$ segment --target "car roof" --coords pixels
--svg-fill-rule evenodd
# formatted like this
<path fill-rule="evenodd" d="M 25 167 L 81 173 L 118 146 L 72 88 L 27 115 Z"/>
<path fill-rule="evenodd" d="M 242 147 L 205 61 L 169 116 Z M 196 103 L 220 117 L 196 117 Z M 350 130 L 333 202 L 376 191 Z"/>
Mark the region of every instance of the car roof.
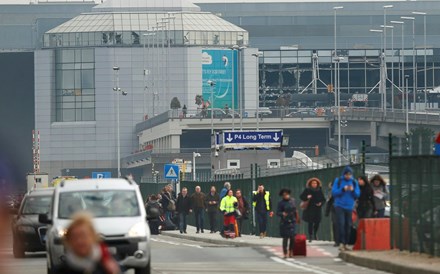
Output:
<path fill-rule="evenodd" d="M 137 184 L 135 182 L 124 179 L 115 179 L 117 178 L 112 179 L 88 179 L 68 180 L 61 182 L 57 187 L 57 191 L 64 192 L 76 191 L 99 190 L 97 189 L 104 190 L 134 190 L 137 188 Z"/>
<path fill-rule="evenodd" d="M 52 195 L 55 189 L 55 188 L 50 187 L 52 188 L 37 188 L 33 189 L 26 194 L 26 196 L 48 196 Z"/>

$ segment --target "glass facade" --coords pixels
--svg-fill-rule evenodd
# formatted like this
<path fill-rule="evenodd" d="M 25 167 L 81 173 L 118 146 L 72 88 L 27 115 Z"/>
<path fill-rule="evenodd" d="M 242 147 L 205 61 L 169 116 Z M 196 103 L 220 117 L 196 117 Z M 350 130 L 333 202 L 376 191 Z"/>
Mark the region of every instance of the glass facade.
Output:
<path fill-rule="evenodd" d="M 61 49 L 56 51 L 55 62 L 56 87 L 55 94 L 56 100 L 55 100 L 56 122 L 62 122 L 89 121 L 95 121 L 95 70 L 94 49 Z"/>
<path fill-rule="evenodd" d="M 98 13 L 82 14 L 51 30 L 44 35 L 44 47 L 73 47 L 96 46 L 127 46 L 160 45 L 169 43 L 173 46 L 179 45 L 192 46 L 217 46 L 248 45 L 248 32 L 219 17 L 209 13 L 191 13 Z M 151 33 L 156 34 L 151 37 Z"/>
<path fill-rule="evenodd" d="M 260 106 L 276 106 L 277 99 L 284 94 L 309 94 L 313 92 L 311 83 L 313 78 L 313 65 L 312 56 L 314 52 L 318 55 L 318 67 L 317 74 L 319 78 L 317 86 L 317 94 L 323 94 L 328 93 L 328 85 L 332 84 L 334 69 L 331 60 L 332 50 L 278 50 L 272 51 L 263 51 L 263 55 L 260 59 Z M 398 88 L 403 86 L 402 81 L 402 61 L 404 60 L 405 74 L 409 76 L 409 91 L 412 92 L 414 80 L 418 93 L 423 93 L 424 88 L 425 70 L 427 81 L 427 91 L 440 86 L 440 49 L 427 49 L 426 53 L 427 59 L 427 66 L 424 70 L 424 50 L 417 49 L 416 54 L 416 75 L 413 74 L 413 67 L 412 50 L 408 49 L 404 51 L 404 59 L 401 50 L 387 51 L 387 91 L 389 95 L 392 87 L 391 81 L 394 77 L 395 91 L 395 96 L 400 96 Z M 340 83 L 341 93 L 350 94 L 368 94 L 375 94 L 379 93 L 380 67 L 379 50 L 340 50 L 337 54 L 345 59 L 340 62 Z"/>

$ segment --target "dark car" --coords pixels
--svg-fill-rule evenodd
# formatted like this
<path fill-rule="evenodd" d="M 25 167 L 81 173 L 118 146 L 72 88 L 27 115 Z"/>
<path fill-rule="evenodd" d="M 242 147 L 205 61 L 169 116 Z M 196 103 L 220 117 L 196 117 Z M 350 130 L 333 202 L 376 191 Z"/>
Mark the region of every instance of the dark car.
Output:
<path fill-rule="evenodd" d="M 25 256 L 25 252 L 34 252 L 45 251 L 45 245 L 46 225 L 39 222 L 38 219 L 39 214 L 47 214 L 49 213 L 52 201 L 52 197 L 54 190 L 53 188 L 45 188 L 43 189 L 36 189 L 29 192 L 24 197 L 20 207 L 15 213 L 16 213 L 12 221 L 13 247 L 13 254 L 15 258 L 22 258 Z"/>

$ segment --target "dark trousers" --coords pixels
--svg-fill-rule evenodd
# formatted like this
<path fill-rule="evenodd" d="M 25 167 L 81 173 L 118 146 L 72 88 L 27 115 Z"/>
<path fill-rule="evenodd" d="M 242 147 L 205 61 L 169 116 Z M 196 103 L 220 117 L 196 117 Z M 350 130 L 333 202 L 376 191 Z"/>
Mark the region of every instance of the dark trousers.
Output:
<path fill-rule="evenodd" d="M 265 233 L 267 231 L 267 227 L 268 215 L 267 211 L 263 212 L 256 211 L 256 215 L 258 224 L 259 226 L 259 230 L 260 234 L 263 233 Z"/>
<path fill-rule="evenodd" d="M 214 212 L 208 212 L 209 221 L 210 227 L 210 231 L 215 232 L 216 232 L 217 222 L 216 223 L 217 219 L 217 211 L 212 211 Z"/>
<path fill-rule="evenodd" d="M 159 228 L 160 222 L 160 220 L 158 219 L 151 219 L 147 221 L 149 222 L 148 223 L 150 228 L 151 234 L 156 235 L 160 234 Z"/>
<path fill-rule="evenodd" d="M 370 218 L 372 217 L 372 210 L 370 206 L 368 205 L 360 205 L 357 207 L 357 211 L 358 217 L 359 219 Z"/>
<path fill-rule="evenodd" d="M 238 217 L 237 222 L 239 234 L 240 237 L 241 235 L 243 225 L 243 221 L 244 221 L 243 217 L 239 218 Z"/>
<path fill-rule="evenodd" d="M 377 215 L 376 213 L 375 218 L 384 218 L 385 213 L 385 209 L 379 209 L 381 210 L 377 210 Z"/>
<path fill-rule="evenodd" d="M 295 241 L 295 237 L 293 236 L 289 237 L 283 237 L 282 245 L 284 254 L 287 254 L 288 252 L 287 248 L 289 240 L 290 240 L 289 249 L 289 251 L 293 252 L 294 248 Z"/>
<path fill-rule="evenodd" d="M 197 231 L 202 230 L 203 232 L 204 222 L 204 209 L 202 208 L 198 208 L 194 209 L 194 210 L 196 226 Z"/>
<path fill-rule="evenodd" d="M 344 245 L 349 243 L 351 227 L 352 227 L 352 210 L 342 209 L 344 208 L 339 207 L 335 207 L 336 214 L 338 223 L 339 236 L 339 240 L 341 244 L 345 244 Z"/>
<path fill-rule="evenodd" d="M 309 239 L 317 239 L 317 232 L 319 228 L 320 222 L 310 222 L 309 221 L 308 226 Z"/>
<path fill-rule="evenodd" d="M 187 228 L 187 214 L 183 213 L 179 213 L 179 228 L 180 232 L 186 232 Z"/>
<path fill-rule="evenodd" d="M 338 223 L 336 213 L 334 209 L 332 209 L 331 214 L 332 229 L 334 241 L 336 245 L 339 245 L 339 234 Z"/>

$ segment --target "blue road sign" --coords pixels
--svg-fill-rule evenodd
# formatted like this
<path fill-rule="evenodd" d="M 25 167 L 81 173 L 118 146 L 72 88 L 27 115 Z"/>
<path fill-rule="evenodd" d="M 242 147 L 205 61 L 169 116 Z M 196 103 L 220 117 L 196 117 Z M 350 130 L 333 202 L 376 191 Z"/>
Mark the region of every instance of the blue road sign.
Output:
<path fill-rule="evenodd" d="M 179 177 L 179 166 L 175 164 L 166 164 L 164 167 L 164 178 L 167 179 L 178 179 Z"/>
<path fill-rule="evenodd" d="M 92 178 L 98 179 L 111 178 L 111 172 L 92 172 Z"/>
<path fill-rule="evenodd" d="M 281 144 L 283 134 L 282 130 L 275 130 L 271 131 L 224 131 L 223 141 L 225 146 L 232 145 L 232 146 L 239 145 L 250 146 L 248 145 L 280 146 Z"/>

